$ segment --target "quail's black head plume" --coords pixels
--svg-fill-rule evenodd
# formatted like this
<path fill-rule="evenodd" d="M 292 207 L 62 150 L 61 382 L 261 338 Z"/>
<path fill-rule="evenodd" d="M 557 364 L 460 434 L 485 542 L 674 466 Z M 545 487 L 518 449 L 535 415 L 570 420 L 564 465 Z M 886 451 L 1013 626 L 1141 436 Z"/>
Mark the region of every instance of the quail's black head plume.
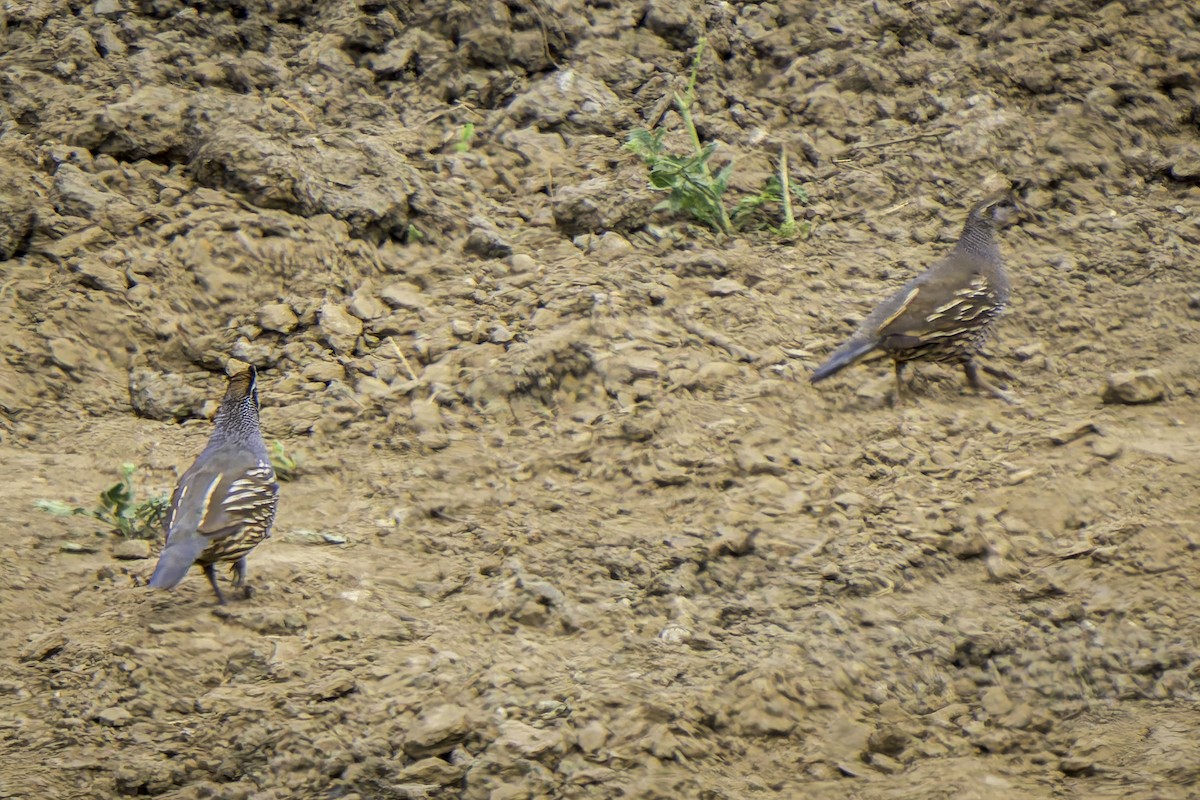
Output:
<path fill-rule="evenodd" d="M 156 588 L 176 587 L 194 563 L 202 566 L 220 602 L 225 601 L 216 579 L 215 564 L 222 562 L 234 562 L 235 585 L 250 594 L 245 582 L 246 555 L 270 533 L 277 506 L 278 485 L 260 429 L 256 371 L 253 367 L 231 378 L 214 422 L 214 430 L 205 449 L 182 477 L 172 497 L 166 521 L 166 543 L 149 585 Z"/>
<path fill-rule="evenodd" d="M 1016 206 L 1008 193 L 991 196 L 970 210 L 958 242 L 948 255 L 908 283 L 872 311 L 847 342 L 840 346 L 810 377 L 814 384 L 856 363 L 878 357 L 889 357 L 894 361 L 898 396 L 901 392 L 903 367 L 909 361 L 927 361 L 962 365 L 971 386 L 1011 402 L 1011 397 L 983 380 L 973 359 L 990 335 L 994 322 L 1009 302 L 1010 286 L 994 236 L 995 223 L 1005 220 Z"/>

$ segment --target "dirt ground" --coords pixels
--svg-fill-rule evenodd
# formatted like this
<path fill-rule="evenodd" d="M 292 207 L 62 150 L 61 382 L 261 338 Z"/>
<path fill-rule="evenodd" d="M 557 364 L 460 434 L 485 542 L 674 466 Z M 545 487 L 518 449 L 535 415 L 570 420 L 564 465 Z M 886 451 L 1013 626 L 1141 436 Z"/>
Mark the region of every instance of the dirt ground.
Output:
<path fill-rule="evenodd" d="M 17 0 L 0 5 L 0 393 L 0 798 L 333 798 L 1200 798 L 1200 531 L 1200 8 L 1188 0 L 853 1 L 531 0 L 456 2 Z M 36 511 L 38 498 L 88 504 L 131 461 L 140 491 L 168 491 L 204 443 L 231 358 L 259 366 L 265 434 L 302 460 L 300 475 L 283 485 L 276 533 L 249 561 L 257 596 L 218 608 L 199 571 L 170 594 L 143 588 L 154 561 L 86 521 Z M 922 367 L 910 402 L 893 408 L 887 365 L 857 367 L 814 389 L 806 376 L 883 294 L 945 251 L 984 190 L 1013 185 L 1030 214 L 1000 234 L 1015 298 L 989 354 L 1023 404 L 1011 407 L 970 392 L 954 370 Z M 669 97 L 684 86 L 698 39 L 707 38 L 695 114 L 701 136 L 735 164 L 733 195 L 758 187 L 785 144 L 813 236 L 787 243 L 764 231 L 726 239 L 657 210 L 642 165 L 621 147 L 631 129 L 662 122 L 674 147 L 685 141 Z M 1125 388 L 1147 403 L 1101 402 L 1110 375 L 1146 369 Z"/>

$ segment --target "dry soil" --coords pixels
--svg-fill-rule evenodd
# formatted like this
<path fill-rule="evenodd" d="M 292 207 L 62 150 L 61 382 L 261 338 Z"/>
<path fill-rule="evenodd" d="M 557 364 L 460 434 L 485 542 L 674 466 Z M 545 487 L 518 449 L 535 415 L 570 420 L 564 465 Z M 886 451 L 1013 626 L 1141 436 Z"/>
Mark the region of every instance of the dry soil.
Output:
<path fill-rule="evenodd" d="M 660 0 L 374 1 L 8 0 L 0 11 L 0 792 L 12 798 L 926 798 L 1200 797 L 1198 474 L 1200 467 L 1200 10 L 1191 0 L 900 0 L 731 3 Z M 250 558 L 256 597 L 218 608 L 198 571 L 170 594 L 144 588 L 157 546 L 123 543 L 88 520 L 36 511 L 39 498 L 90 505 L 127 461 L 141 492 L 168 491 L 200 448 L 233 359 L 260 367 L 265 432 L 303 462 L 283 491 L 275 536 Z M 975 395 L 947 368 L 923 367 L 908 404 L 892 406 L 887 365 L 857 367 L 814 389 L 805 377 L 885 292 L 947 250 L 972 201 L 1011 185 L 1029 213 L 1000 234 L 1016 295 L 989 355 L 1022 405 Z M 812 237 L 789 243 L 762 229 L 727 240 L 655 208 L 643 166 L 621 146 L 632 128 L 662 124 L 674 150 L 688 144 L 671 104 L 704 37 L 695 119 L 718 164 L 735 160 L 732 197 L 759 187 L 786 145 Z M 1146 370 L 1120 389 L 1141 404 L 1101 403 L 1110 374 Z"/>

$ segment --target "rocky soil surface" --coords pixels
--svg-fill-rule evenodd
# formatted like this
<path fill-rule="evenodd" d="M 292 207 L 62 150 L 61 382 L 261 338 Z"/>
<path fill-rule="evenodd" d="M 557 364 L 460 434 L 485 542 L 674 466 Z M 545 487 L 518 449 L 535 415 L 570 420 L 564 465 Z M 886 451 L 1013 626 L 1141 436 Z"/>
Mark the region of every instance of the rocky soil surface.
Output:
<path fill-rule="evenodd" d="M 1200 281 L 1200 8 L 1187 0 L 908 1 L 486 0 L 467 2 L 16 0 L 0 5 L 0 341 L 0 796 L 18 798 L 760 798 L 1200 797 L 1200 585 Z M 144 589 L 156 547 L 128 546 L 87 520 L 37 511 L 39 498 L 89 505 L 129 461 L 140 491 L 167 491 L 200 448 L 231 361 L 259 366 L 265 433 L 302 461 L 283 491 L 276 533 L 249 561 L 257 595 L 219 608 L 198 571 L 171 594 Z M 910 402 L 893 408 L 886 365 L 857 367 L 814 389 L 805 377 L 882 295 L 947 249 L 972 201 L 1011 185 L 1030 212 L 999 235 L 1014 278 L 1014 303 L 989 354 L 1023 404 L 1011 407 L 971 393 L 951 369 L 922 367 Z M 812 237 L 788 243 L 763 230 L 725 239 L 655 208 L 643 165 L 621 147 L 633 128 L 662 124 L 673 147 L 686 142 L 670 96 L 684 87 L 699 39 L 706 39 L 694 117 L 718 164 L 734 159 L 733 195 L 756 190 L 786 146 Z"/>

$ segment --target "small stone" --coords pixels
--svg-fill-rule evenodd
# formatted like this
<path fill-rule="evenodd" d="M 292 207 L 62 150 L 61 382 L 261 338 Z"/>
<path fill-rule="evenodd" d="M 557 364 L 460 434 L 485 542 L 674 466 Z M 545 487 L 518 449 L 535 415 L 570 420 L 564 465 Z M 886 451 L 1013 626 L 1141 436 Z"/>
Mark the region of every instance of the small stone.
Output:
<path fill-rule="evenodd" d="M 451 751 L 465 735 L 468 729 L 466 710 L 458 705 L 448 704 L 434 707 L 420 717 L 409 730 L 404 745 L 404 751 L 411 757 L 435 756 Z"/>
<path fill-rule="evenodd" d="M 346 369 L 339 363 L 326 361 L 313 361 L 306 364 L 301 373 L 306 380 L 328 383 L 346 380 Z"/>
<path fill-rule="evenodd" d="M 265 330 L 286 334 L 295 330 L 299 323 L 299 319 L 291 307 L 285 303 L 274 303 L 265 305 L 258 309 L 257 320 L 259 327 Z"/>
<path fill-rule="evenodd" d="M 377 377 L 369 375 L 363 375 L 358 377 L 355 386 L 356 392 L 360 395 L 368 398 L 377 399 L 384 399 L 392 395 L 393 391 L 391 385 Z"/>
<path fill-rule="evenodd" d="M 762 451 L 752 447 L 745 447 L 737 450 L 735 454 L 735 461 L 743 474 L 754 475 L 772 475 L 776 476 L 784 474 L 786 470 L 785 465 L 772 460 Z"/>
<path fill-rule="evenodd" d="M 711 390 L 718 389 L 730 380 L 740 375 L 741 369 L 738 365 L 730 362 L 710 362 L 701 366 L 689 382 L 686 388 L 697 388 Z"/>
<path fill-rule="evenodd" d="M 41 661 L 56 655 L 64 649 L 68 643 L 67 638 L 60 633 L 52 632 L 35 639 L 24 647 L 20 652 L 18 656 L 22 662 Z"/>
<path fill-rule="evenodd" d="M 363 329 L 362 321 L 349 313 L 345 307 L 331 302 L 326 302 L 319 311 L 318 323 L 327 344 L 337 353 L 347 353 L 352 351 Z"/>
<path fill-rule="evenodd" d="M 605 726 L 598 720 L 593 720 L 577 732 L 577 739 L 580 749 L 586 753 L 596 753 L 603 747 L 608 737 L 608 732 Z"/>
<path fill-rule="evenodd" d="M 144 418 L 158 420 L 182 420 L 201 417 L 208 399 L 207 393 L 185 383 L 181 376 L 173 373 L 159 373 L 149 369 L 137 367 L 130 371 L 129 390 L 131 406 L 138 415 Z"/>
<path fill-rule="evenodd" d="M 985 690 L 981 696 L 981 705 L 988 714 L 994 718 L 1007 714 L 1013 709 L 1014 704 L 1002 687 L 994 686 Z"/>
<path fill-rule="evenodd" d="M 137 560 L 150 558 L 151 554 L 151 543 L 144 539 L 125 539 L 115 544 L 112 550 L 112 554 L 114 558 L 124 560 Z"/>
<path fill-rule="evenodd" d="M 607 231 L 597 236 L 591 248 L 591 252 L 599 259 L 605 262 L 613 261 L 634 251 L 633 245 L 624 236 L 614 231 Z"/>
<path fill-rule="evenodd" d="M 384 301 L 374 295 L 363 292 L 355 294 L 348 307 L 349 313 L 363 321 L 371 321 L 386 316 L 389 310 Z"/>
<path fill-rule="evenodd" d="M 512 245 L 503 239 L 498 232 L 482 227 L 478 227 L 471 231 L 463 248 L 463 252 L 480 256 L 484 258 L 503 258 L 512 255 Z"/>
<path fill-rule="evenodd" d="M 522 274 L 532 272 L 536 270 L 537 264 L 535 260 L 528 254 L 521 253 L 512 255 L 509 262 L 513 274 Z"/>
<path fill-rule="evenodd" d="M 856 492 L 848 491 L 840 494 L 833 498 L 833 503 L 847 509 L 849 508 L 863 505 L 866 501 L 866 497 Z"/>
<path fill-rule="evenodd" d="M 93 13 L 97 16 L 116 16 L 123 12 L 129 10 L 123 6 L 122 0 L 97 0 L 93 5 Z"/>
<path fill-rule="evenodd" d="M 336 699 L 356 691 L 357 683 L 352 673 L 344 669 L 335 671 L 327 676 L 314 687 L 310 695 L 314 700 L 325 701 Z"/>
<path fill-rule="evenodd" d="M 747 287 L 737 280 L 730 278 L 721 278 L 713 282 L 709 290 L 709 295 L 714 296 L 723 297 L 741 293 L 746 291 Z"/>
<path fill-rule="evenodd" d="M 513 754 L 525 758 L 534 758 L 561 745 L 562 737 L 557 729 L 539 729 L 520 721 L 512 720 L 502 723 L 499 736 L 496 740 L 495 744 Z"/>
<path fill-rule="evenodd" d="M 127 710 L 119 706 L 106 708 L 98 713 L 96 719 L 102 725 L 110 727 L 122 727 L 129 724 L 133 720 L 133 715 Z"/>
<path fill-rule="evenodd" d="M 1168 157 L 1170 165 L 1170 174 L 1177 180 L 1183 182 L 1194 182 L 1200 179 L 1200 147 L 1189 143 L 1175 147 Z"/>
<path fill-rule="evenodd" d="M 411 310 L 421 310 L 428 304 L 421 296 L 421 290 L 416 285 L 406 282 L 396 282 L 383 287 L 379 292 L 379 297 L 392 308 L 403 308 Z"/>
<path fill-rule="evenodd" d="M 460 764 L 453 764 L 440 757 L 428 757 L 415 762 L 404 769 L 400 776 L 402 781 L 425 785 L 445 786 L 460 781 L 467 768 Z"/>
<path fill-rule="evenodd" d="M 232 357 L 244 363 L 258 365 L 260 369 L 272 366 L 278 361 L 277 349 L 264 339 L 252 342 L 246 339 L 238 339 L 230 350 Z"/>
<path fill-rule="evenodd" d="M 1101 434 L 1101 430 L 1091 421 L 1084 422 L 1070 425 L 1062 428 L 1050 434 L 1050 441 L 1057 445 L 1065 445 L 1091 434 Z"/>
<path fill-rule="evenodd" d="M 1029 728 L 1033 721 L 1033 709 L 1027 703 L 1023 703 L 1016 706 L 1009 712 L 998 719 L 998 723 L 1006 728 L 1023 729 Z"/>
<path fill-rule="evenodd" d="M 1113 404 L 1142 404 L 1160 401 L 1165 397 L 1165 386 L 1160 371 L 1154 369 L 1109 374 L 1103 394 L 1103 402 Z"/>
<path fill-rule="evenodd" d="M 1099 438 L 1091 441 L 1091 450 L 1098 456 L 1107 460 L 1112 460 L 1118 457 L 1122 451 L 1122 447 L 1120 443 L 1111 439 L 1103 438 Z"/>
<path fill-rule="evenodd" d="M 74 373 L 87 361 L 88 355 L 82 343 L 64 338 L 53 338 L 48 341 L 51 357 L 55 364 L 68 373 Z"/>
<path fill-rule="evenodd" d="M 497 324 L 491 331 L 489 335 L 489 341 L 496 344 L 502 344 L 512 341 L 514 337 L 510 330 L 504 324 Z"/>
<path fill-rule="evenodd" d="M 887 755 L 880 753 L 872 753 L 870 761 L 873 766 L 883 773 L 889 775 L 896 774 L 904 770 L 903 765 L 896 760 Z"/>
<path fill-rule="evenodd" d="M 646 5 L 644 26 L 679 49 L 686 50 L 695 44 L 698 26 L 703 24 L 686 6 L 664 0 L 650 0 Z"/>
<path fill-rule="evenodd" d="M 1014 349 L 1013 353 L 1019 361 L 1028 361 L 1037 356 L 1044 355 L 1045 351 L 1044 345 L 1040 342 L 1020 346 Z"/>
<path fill-rule="evenodd" d="M 1062 773 L 1069 775 L 1087 775 L 1092 774 L 1095 770 L 1095 763 L 1093 759 L 1082 756 L 1070 756 L 1062 759 L 1059 763 L 1059 768 Z"/>

